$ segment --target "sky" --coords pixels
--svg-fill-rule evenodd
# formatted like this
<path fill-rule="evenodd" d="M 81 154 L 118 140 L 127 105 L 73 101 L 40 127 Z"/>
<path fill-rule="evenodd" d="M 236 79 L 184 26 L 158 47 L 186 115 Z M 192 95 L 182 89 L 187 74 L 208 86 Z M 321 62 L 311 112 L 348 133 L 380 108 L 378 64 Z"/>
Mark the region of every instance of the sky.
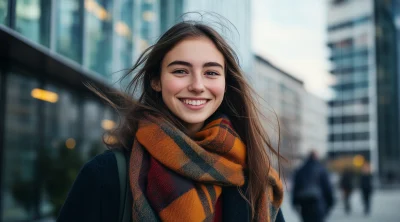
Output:
<path fill-rule="evenodd" d="M 326 24 L 327 20 L 326 9 L 326 0 L 253 0 L 252 5 L 252 47 L 254 52 L 270 61 L 278 67 L 303 81 L 307 90 L 312 93 L 322 98 L 327 99 L 331 95 L 328 89 L 328 84 L 332 79 L 329 74 L 328 50 L 326 44 Z"/>

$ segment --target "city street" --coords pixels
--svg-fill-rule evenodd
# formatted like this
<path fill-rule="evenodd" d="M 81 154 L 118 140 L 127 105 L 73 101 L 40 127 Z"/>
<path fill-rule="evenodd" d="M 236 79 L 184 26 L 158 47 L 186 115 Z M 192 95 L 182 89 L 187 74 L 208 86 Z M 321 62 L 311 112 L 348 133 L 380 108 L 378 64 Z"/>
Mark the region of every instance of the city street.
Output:
<path fill-rule="evenodd" d="M 364 216 L 360 193 L 356 190 L 353 194 L 351 200 L 353 212 L 349 215 L 344 214 L 344 207 L 341 201 L 338 191 L 336 196 L 337 202 L 332 212 L 327 221 L 328 222 L 396 222 L 400 221 L 400 190 L 376 190 L 372 199 L 372 213 L 368 216 Z M 290 205 L 290 193 L 287 193 L 282 209 L 287 222 L 299 222 L 301 221 L 296 213 Z"/>

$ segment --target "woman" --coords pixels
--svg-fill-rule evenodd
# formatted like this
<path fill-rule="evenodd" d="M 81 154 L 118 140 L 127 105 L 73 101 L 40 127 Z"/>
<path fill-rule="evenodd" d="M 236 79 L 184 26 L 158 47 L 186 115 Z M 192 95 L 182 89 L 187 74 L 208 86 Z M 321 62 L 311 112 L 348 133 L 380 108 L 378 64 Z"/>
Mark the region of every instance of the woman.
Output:
<path fill-rule="evenodd" d="M 275 155 L 279 155 L 271 146 L 257 118 L 258 114 L 251 93 L 251 89 L 246 82 L 239 66 L 237 56 L 227 43 L 215 30 L 204 24 L 189 22 L 181 22 L 172 27 L 159 39 L 157 43 L 145 51 L 134 66 L 131 72 L 137 72 L 129 86 L 133 88 L 132 95 L 138 95 L 139 99 L 134 101 L 121 95 L 116 100 L 125 105 L 117 107 L 117 111 L 124 113 L 122 122 L 115 132 L 117 143 L 107 145 L 114 148 L 123 147 L 129 155 L 129 178 L 133 201 L 132 212 L 132 221 L 284 221 L 279 209 L 283 198 L 282 185 L 275 170 L 271 168 L 266 146 Z M 84 166 L 77 178 L 60 213 L 59 221 L 117 221 L 119 208 L 119 188 L 117 167 L 113 152 L 106 152 L 95 158 Z M 140 95 L 136 89 L 143 89 Z"/>

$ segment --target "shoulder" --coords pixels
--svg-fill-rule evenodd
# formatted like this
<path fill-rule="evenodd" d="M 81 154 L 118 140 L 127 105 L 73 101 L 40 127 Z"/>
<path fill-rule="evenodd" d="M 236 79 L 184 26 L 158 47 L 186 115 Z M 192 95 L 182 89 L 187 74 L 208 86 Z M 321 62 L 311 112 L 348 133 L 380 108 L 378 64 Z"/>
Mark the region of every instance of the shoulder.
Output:
<path fill-rule="evenodd" d="M 107 150 L 103 153 L 96 156 L 90 160 L 86 163 L 84 165 L 81 169 L 76 179 L 82 180 L 92 184 L 101 184 L 101 182 L 105 181 L 105 178 L 113 178 L 115 174 L 118 177 L 118 170 L 117 166 L 116 159 L 112 151 Z"/>
<path fill-rule="evenodd" d="M 86 163 L 83 168 L 84 169 L 94 172 L 96 172 L 104 168 L 114 168 L 116 171 L 117 169 L 116 159 L 114 153 L 110 150 L 108 150 L 103 153 L 96 156 Z"/>
<path fill-rule="evenodd" d="M 103 153 L 98 155 L 93 158 L 82 167 L 81 173 L 94 181 L 99 184 L 104 188 L 115 190 L 119 190 L 119 186 L 118 167 L 115 155 L 111 150 L 108 150 Z"/>
<path fill-rule="evenodd" d="M 98 155 L 89 161 L 83 166 L 74 183 L 61 210 L 57 221 L 113 221 L 113 218 L 116 218 L 118 214 L 119 204 L 119 180 L 116 159 L 112 151 L 107 151 Z"/>

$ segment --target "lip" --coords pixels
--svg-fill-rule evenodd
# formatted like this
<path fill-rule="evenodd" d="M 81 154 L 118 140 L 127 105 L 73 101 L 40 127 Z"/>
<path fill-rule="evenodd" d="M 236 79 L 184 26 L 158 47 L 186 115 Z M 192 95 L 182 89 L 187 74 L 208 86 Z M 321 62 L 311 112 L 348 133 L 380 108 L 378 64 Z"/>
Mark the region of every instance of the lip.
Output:
<path fill-rule="evenodd" d="M 192 98 L 186 97 L 184 98 L 179 98 L 179 100 L 183 105 L 189 109 L 194 110 L 199 110 L 206 106 L 207 104 L 210 100 L 211 99 L 201 98 Z M 192 105 L 184 103 L 185 102 L 181 101 L 185 99 L 192 100 L 205 100 L 207 101 L 203 104 L 199 105 Z"/>

